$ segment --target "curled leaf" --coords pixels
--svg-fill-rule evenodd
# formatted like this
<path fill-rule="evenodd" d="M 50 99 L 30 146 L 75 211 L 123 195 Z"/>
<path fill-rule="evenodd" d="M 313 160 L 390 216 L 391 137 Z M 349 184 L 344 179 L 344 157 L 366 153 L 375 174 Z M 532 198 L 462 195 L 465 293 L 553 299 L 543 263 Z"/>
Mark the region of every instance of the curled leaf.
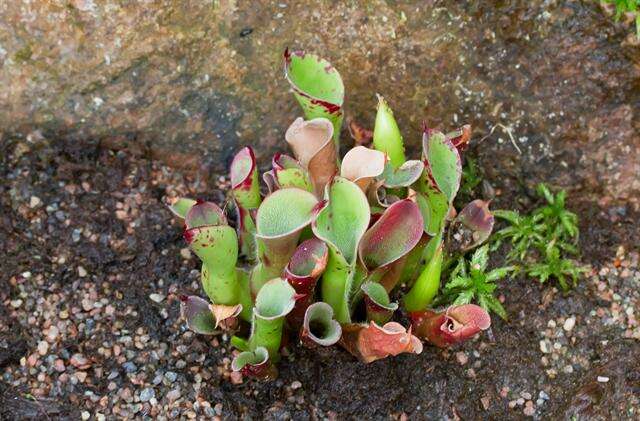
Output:
<path fill-rule="evenodd" d="M 244 308 L 241 304 L 233 305 L 210 304 L 210 310 L 213 315 L 215 319 L 215 326 L 216 328 L 220 327 L 225 330 L 229 329 L 233 329 L 237 327 L 238 321 L 238 317 Z"/>
<path fill-rule="evenodd" d="M 313 301 L 313 294 L 318 279 L 322 274 L 326 267 L 328 259 L 328 248 L 326 244 L 317 238 L 312 238 L 303 242 L 298 246 L 284 272 L 284 277 L 295 290 L 297 294 L 296 303 L 294 309 L 288 316 L 288 320 L 290 324 L 296 327 L 301 325 L 307 308 Z"/>
<path fill-rule="evenodd" d="M 365 282 L 361 287 L 364 294 L 364 298 L 368 321 L 374 321 L 379 324 L 384 324 L 390 320 L 394 312 L 398 307 L 398 303 L 391 303 L 387 292 L 384 286 L 379 283 L 373 282 Z"/>
<path fill-rule="evenodd" d="M 305 122 L 302 118 L 297 118 L 286 131 L 285 136 L 286 140 L 293 150 L 296 157 L 309 174 L 316 196 L 321 197 L 324 191 L 326 185 L 337 172 L 337 150 L 334 143 L 331 141 L 333 133 L 333 127 L 330 121 L 324 118 L 316 118 Z"/>
<path fill-rule="evenodd" d="M 251 285 L 254 294 L 258 292 L 264 282 L 280 275 L 289 261 L 296 248 L 301 231 L 314 220 L 318 211 L 318 201 L 312 193 L 296 188 L 279 189 L 266 197 L 258 210 L 256 218 L 256 238 L 258 242 L 258 255 L 260 263 L 252 272 Z"/>
<path fill-rule="evenodd" d="M 313 191 L 313 187 L 306 171 L 297 160 L 287 155 L 278 153 L 272 158 L 272 170 L 264 174 L 263 178 L 267 184 L 270 192 L 274 191 L 281 188 L 287 188 L 294 187 L 309 191 Z"/>
<path fill-rule="evenodd" d="M 334 138 L 337 152 L 339 146 L 338 141 L 343 118 L 342 106 L 344 99 L 344 86 L 340 74 L 329 62 L 313 54 L 309 54 L 302 51 L 291 51 L 287 49 L 284 53 L 285 65 L 285 75 L 294 91 L 295 96 L 303 110 L 307 119 L 323 117 L 331 121 L 333 128 L 332 134 Z"/>
<path fill-rule="evenodd" d="M 413 249 L 420 240 L 423 232 L 423 220 L 418 206 L 408 198 L 394 203 L 387 208 L 380 218 L 364 235 L 359 245 L 359 256 L 364 266 L 370 271 L 389 264 L 399 259 Z"/>
<path fill-rule="evenodd" d="M 322 346 L 330 346 L 338 342 L 342 333 L 342 329 L 339 323 L 333 318 L 334 312 L 330 305 L 323 302 L 317 302 L 310 305 L 306 310 L 300 335 L 301 341 L 306 345 L 311 347 L 319 345 Z"/>
<path fill-rule="evenodd" d="M 186 229 L 198 228 L 205 226 L 210 226 L 227 225 L 227 221 L 222 209 L 212 202 L 198 201 L 191 207 L 185 216 L 185 221 Z"/>
<path fill-rule="evenodd" d="M 276 278 L 267 282 L 258 294 L 256 298 L 254 312 L 257 317 L 267 320 L 272 320 L 284 317 L 292 310 L 295 304 L 296 292 L 287 282 L 280 278 Z"/>
<path fill-rule="evenodd" d="M 268 350 L 264 347 L 258 347 L 253 351 L 248 351 L 242 352 L 235 357 L 232 362 L 231 367 L 233 371 L 240 372 L 245 376 L 257 378 L 263 380 L 272 380 L 276 378 L 278 373 L 276 367 L 272 363 L 270 359 Z"/>
<path fill-rule="evenodd" d="M 281 344 L 284 319 L 294 307 L 296 296 L 295 290 L 284 280 L 280 278 L 275 278 L 265 283 L 258 293 L 255 302 L 253 323 L 251 335 L 249 339 L 249 346 L 251 350 L 261 346 L 265 347 L 268 351 L 272 361 L 276 361 L 279 357 L 278 352 Z"/>
<path fill-rule="evenodd" d="M 456 249 L 463 251 L 469 250 L 485 242 L 489 237 L 493 229 L 494 223 L 494 217 L 489 208 L 489 202 L 478 199 L 467 204 L 463 210 L 458 214 L 451 227 L 450 231 L 450 236 L 456 243 Z"/>
<path fill-rule="evenodd" d="M 209 306 L 209 302 L 208 301 L 196 296 L 180 296 L 181 303 L 180 308 L 182 318 L 186 321 L 188 328 L 196 333 L 200 334 L 211 335 L 216 333 L 217 323 L 215 318 Z"/>
<path fill-rule="evenodd" d="M 168 206 L 171 212 L 175 215 L 179 217 L 184 219 L 187 213 L 192 206 L 196 204 L 196 200 L 191 199 L 187 198 L 177 198 Z"/>
<path fill-rule="evenodd" d="M 383 180 L 383 185 L 388 188 L 394 188 L 407 187 L 411 185 L 419 179 L 424 169 L 424 163 L 419 160 L 410 160 L 395 168 L 394 168 L 389 161 L 385 166 L 383 173 L 380 175 L 379 179 Z"/>
<path fill-rule="evenodd" d="M 261 199 L 259 189 L 258 176 L 255 157 L 253 150 L 249 147 L 243 147 L 235 156 L 231 164 L 230 171 L 230 175 L 232 191 L 235 200 L 239 206 L 245 209 L 256 209 L 260 205 Z"/>
<path fill-rule="evenodd" d="M 407 331 L 403 326 L 395 322 L 389 322 L 381 327 L 372 321 L 368 325 L 358 324 L 349 324 L 343 326 L 343 334 L 340 342 L 350 353 L 358 358 L 365 363 L 369 363 L 386 357 L 390 355 L 394 356 L 403 353 L 411 353 L 420 354 L 423 349 L 422 344 L 418 338 L 411 334 L 411 328 Z"/>
<path fill-rule="evenodd" d="M 435 345 L 439 347 L 448 347 L 452 345 L 466 340 L 472 337 L 481 331 L 489 328 L 491 323 L 490 315 L 482 307 L 472 304 L 465 304 L 465 305 L 449 307 L 445 312 L 437 313 L 431 311 L 413 312 L 410 315 L 416 335 L 427 340 Z"/>
<path fill-rule="evenodd" d="M 342 161 L 340 175 L 355 183 L 365 192 L 374 178 L 382 174 L 385 168 L 386 157 L 382 152 L 362 146 L 356 146 L 347 152 Z"/>
<path fill-rule="evenodd" d="M 424 310 L 433 300 L 437 294 L 440 286 L 440 278 L 443 259 L 443 248 L 439 237 L 435 237 L 430 240 L 430 245 L 435 248 L 433 255 L 427 261 L 426 265 L 421 269 L 420 274 L 408 293 L 404 296 L 404 306 L 407 311 L 417 311 Z"/>

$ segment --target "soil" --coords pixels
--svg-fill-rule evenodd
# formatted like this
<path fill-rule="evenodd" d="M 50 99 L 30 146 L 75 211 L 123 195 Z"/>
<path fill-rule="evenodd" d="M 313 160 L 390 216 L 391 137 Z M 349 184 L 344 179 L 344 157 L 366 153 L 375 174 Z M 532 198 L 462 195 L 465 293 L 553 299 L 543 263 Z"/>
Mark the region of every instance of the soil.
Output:
<path fill-rule="evenodd" d="M 364 365 L 339 348 L 309 350 L 292 343 L 287 347 L 276 382 L 263 383 L 241 378 L 230 370 L 231 349 L 226 335 L 211 338 L 190 333 L 179 316 L 179 294 L 200 294 L 198 259 L 186 250 L 181 227 L 164 205 L 165 198 L 185 195 L 223 203 L 228 183 L 221 173 L 205 177 L 181 171 L 146 156 L 108 149 L 97 141 L 36 136 L 28 141 L 7 139 L 1 145 L 0 260 L 0 419 L 222 418 L 227 419 L 461 419 L 637 419 L 640 415 L 640 287 L 638 199 L 634 189 L 623 189 L 623 195 L 603 188 L 597 181 L 601 176 L 626 186 L 636 183 L 634 155 L 623 152 L 638 149 L 638 130 L 632 118 L 640 92 L 635 84 L 618 96 L 622 57 L 603 64 L 594 52 L 593 63 L 598 63 L 599 98 L 607 98 L 607 108 L 593 122 L 577 123 L 586 132 L 592 123 L 605 134 L 584 140 L 567 135 L 550 142 L 546 135 L 559 127 L 574 128 L 583 110 L 567 108 L 562 122 L 514 112 L 527 140 L 519 154 L 505 133 L 476 132 L 468 156 L 477 159 L 485 180 L 496 193 L 492 208 L 529 210 L 536 204 L 535 185 L 540 180 L 569 190 L 568 207 L 580 216 L 582 263 L 592 268 L 573 291 L 563 295 L 552 283 L 541 285 L 524 276 L 502 281 L 499 291 L 510 320 L 494 318 L 491 330 L 458 348 L 444 351 L 427 346 L 421 355 L 404 355 Z M 572 5 L 573 21 L 594 19 L 593 10 Z M 597 154 L 615 152 L 614 156 L 585 163 L 584 150 Z M 509 79 L 510 72 L 495 67 L 487 74 L 494 79 Z M 551 78 L 554 70 L 542 67 L 533 77 Z M 569 37 L 576 47 L 585 33 Z M 492 44 L 485 53 L 494 55 L 500 47 Z M 563 98 L 550 98 L 557 107 Z"/>

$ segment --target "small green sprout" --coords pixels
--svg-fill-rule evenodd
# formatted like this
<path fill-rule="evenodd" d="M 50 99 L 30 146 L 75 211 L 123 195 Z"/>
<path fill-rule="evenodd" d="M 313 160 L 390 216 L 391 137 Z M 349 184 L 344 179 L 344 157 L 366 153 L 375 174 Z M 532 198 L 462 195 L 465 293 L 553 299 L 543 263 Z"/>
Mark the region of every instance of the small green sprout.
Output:
<path fill-rule="evenodd" d="M 449 301 L 453 302 L 453 306 L 468 304 L 474 301 L 485 310 L 494 312 L 504 319 L 508 318 L 506 312 L 499 300 L 495 297 L 494 292 L 498 286 L 496 282 L 515 270 L 515 266 L 500 267 L 487 272 L 489 245 L 484 245 L 475 251 L 468 265 L 465 258 L 460 258 L 457 265 L 450 275 L 450 279 L 444 287 L 444 295 L 449 297 Z"/>
<path fill-rule="evenodd" d="M 493 249 L 496 249 L 505 240 L 510 240 L 511 248 L 507 256 L 507 260 L 511 261 L 524 259 L 529 251 L 535 248 L 535 245 L 544 242 L 544 227 L 539 223 L 540 217 L 531 215 L 520 215 L 518 211 L 498 210 L 493 211 L 494 217 L 506 220 L 510 225 L 495 233 L 494 238 L 496 242 Z"/>
<path fill-rule="evenodd" d="M 560 250 L 552 240 L 545 249 L 544 258 L 541 262 L 533 263 L 527 267 L 526 272 L 529 276 L 538 278 L 542 284 L 551 278 L 556 278 L 564 291 L 568 291 L 572 287 L 576 287 L 579 276 L 588 270 L 586 268 L 577 266 L 574 260 L 562 258 Z M 571 280 L 571 285 L 567 282 Z"/>
<path fill-rule="evenodd" d="M 576 214 L 565 209 L 566 193 L 564 190 L 554 195 L 550 191 L 546 185 L 541 183 L 537 188 L 538 194 L 547 201 L 547 205 L 537 209 L 533 213 L 534 219 L 540 221 L 545 230 L 546 243 L 551 239 L 556 239 L 558 247 L 568 252 L 576 254 L 577 250 L 575 244 L 577 241 L 579 233 L 578 225 L 578 218 Z"/>
<path fill-rule="evenodd" d="M 538 184 L 537 193 L 546 200 L 546 204 L 534 210 L 531 214 L 522 215 L 515 211 L 498 210 L 494 211 L 494 216 L 507 221 L 510 225 L 497 232 L 494 237 L 496 241 L 493 246 L 493 250 L 497 249 L 504 240 L 509 240 L 511 247 L 506 259 L 507 263 L 522 263 L 524 273 L 537 278 L 542 284 L 550 278 L 557 278 L 563 290 L 567 291 L 570 287 L 575 286 L 580 275 L 585 269 L 577 266 L 573 260 L 564 258 L 563 253 L 578 254 L 577 240 L 579 236 L 578 219 L 577 215 L 565 208 L 566 192 L 562 191 L 554 195 L 545 184 Z M 567 277 L 571 279 L 571 285 L 567 281 Z"/>

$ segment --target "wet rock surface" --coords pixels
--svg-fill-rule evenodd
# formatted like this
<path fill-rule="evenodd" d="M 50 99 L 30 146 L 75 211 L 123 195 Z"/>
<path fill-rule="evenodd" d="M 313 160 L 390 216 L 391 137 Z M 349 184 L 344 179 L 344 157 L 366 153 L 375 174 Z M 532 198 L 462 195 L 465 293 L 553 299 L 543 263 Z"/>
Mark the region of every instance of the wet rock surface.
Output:
<path fill-rule="evenodd" d="M 511 136 L 525 156 L 513 158 L 519 166 L 547 164 L 561 152 L 558 162 L 576 169 L 569 177 L 555 181 L 573 189 L 596 188 L 616 198 L 629 199 L 640 191 L 637 179 L 640 163 L 637 145 L 640 73 L 638 48 L 625 43 L 626 29 L 615 26 L 594 2 L 566 1 L 417 2 L 399 3 L 372 1 L 364 4 L 336 2 L 310 5 L 306 2 L 153 2 L 88 1 L 53 2 L 37 0 L 28 3 L 4 2 L 0 7 L 0 104 L 0 125 L 5 137 L 64 137 L 80 142 L 95 138 L 114 148 L 127 147 L 185 168 L 224 172 L 232 153 L 245 143 L 255 146 L 262 161 L 280 146 L 285 127 L 300 113 L 281 72 L 284 47 L 303 48 L 323 55 L 339 69 L 346 83 L 346 114 L 372 126 L 377 92 L 386 96 L 396 113 L 408 143 L 414 151 L 419 147 L 421 121 L 447 129 L 468 121 L 475 127 L 474 137 L 482 138 L 495 128 L 485 142 L 504 142 L 511 156 Z"/>

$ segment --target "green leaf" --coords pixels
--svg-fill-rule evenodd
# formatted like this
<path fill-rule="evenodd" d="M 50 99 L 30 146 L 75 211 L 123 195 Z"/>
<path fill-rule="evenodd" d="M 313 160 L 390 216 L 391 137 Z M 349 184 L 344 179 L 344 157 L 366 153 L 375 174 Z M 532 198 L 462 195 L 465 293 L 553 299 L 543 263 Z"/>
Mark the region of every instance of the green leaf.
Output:
<path fill-rule="evenodd" d="M 342 255 L 349 265 L 355 262 L 357 247 L 369 224 L 370 216 L 368 203 L 364 194 L 356 184 L 342 177 L 335 177 L 332 183 L 326 186 L 325 195 L 326 205 L 318 214 L 312 225 L 314 234 L 334 248 Z"/>
<path fill-rule="evenodd" d="M 307 119 L 322 117 L 329 119 L 334 127 L 333 136 L 337 151 L 339 148 L 339 139 L 343 117 L 342 107 L 344 99 L 344 85 L 339 73 L 328 61 L 313 54 L 309 54 L 302 51 L 291 51 L 287 49 L 284 54 L 285 62 L 285 75 L 293 90 L 296 98 L 303 110 Z"/>
<path fill-rule="evenodd" d="M 487 282 L 491 282 L 504 278 L 509 273 L 514 271 L 516 267 L 512 266 L 508 266 L 506 267 L 502 267 L 494 269 L 487 274 L 485 278 Z"/>
<path fill-rule="evenodd" d="M 395 168 L 391 162 L 387 162 L 382 173 L 378 178 L 384 181 L 383 185 L 388 188 L 393 188 L 408 187 L 419 179 L 424 169 L 424 163 L 419 160 L 412 160 L 404 162 L 400 167 Z"/>
<path fill-rule="evenodd" d="M 443 230 L 445 221 L 448 214 L 450 205 L 445 194 L 433 188 L 429 188 L 423 193 L 421 192 L 416 195 L 416 201 L 422 214 L 424 225 L 424 231 L 428 234 L 432 236 L 438 235 Z"/>
<path fill-rule="evenodd" d="M 451 141 L 446 139 L 445 135 L 439 132 L 434 132 L 426 131 L 423 135 L 423 152 L 425 159 L 426 166 L 425 170 L 428 175 L 428 180 L 431 184 L 445 195 L 451 204 L 459 188 L 461 179 L 462 169 L 461 160 L 457 149 L 452 145 Z"/>
<path fill-rule="evenodd" d="M 460 293 L 457 297 L 452 304 L 452 306 L 457 306 L 461 305 L 468 304 L 470 303 L 474 296 L 474 291 L 470 290 L 465 290 Z"/>
<path fill-rule="evenodd" d="M 471 273 L 478 272 L 483 272 L 486 268 L 488 261 L 488 245 L 484 245 L 476 250 L 473 255 L 470 263 L 470 267 Z"/>
<path fill-rule="evenodd" d="M 388 155 L 392 165 L 396 168 L 402 165 L 405 161 L 404 146 L 402 136 L 394 117 L 392 111 L 382 96 L 378 95 L 378 104 L 376 118 L 373 135 L 373 144 L 374 148 Z"/>
<path fill-rule="evenodd" d="M 179 198 L 176 202 L 169 206 L 169 208 L 173 214 L 179 217 L 184 219 L 187 213 L 192 206 L 196 204 L 195 200 L 187 198 Z"/>
<path fill-rule="evenodd" d="M 495 296 L 491 295 L 481 296 L 486 298 L 486 302 L 487 310 L 490 310 L 496 313 L 500 317 L 505 320 L 507 320 L 507 315 L 506 311 L 503 306 L 500 302 Z"/>

